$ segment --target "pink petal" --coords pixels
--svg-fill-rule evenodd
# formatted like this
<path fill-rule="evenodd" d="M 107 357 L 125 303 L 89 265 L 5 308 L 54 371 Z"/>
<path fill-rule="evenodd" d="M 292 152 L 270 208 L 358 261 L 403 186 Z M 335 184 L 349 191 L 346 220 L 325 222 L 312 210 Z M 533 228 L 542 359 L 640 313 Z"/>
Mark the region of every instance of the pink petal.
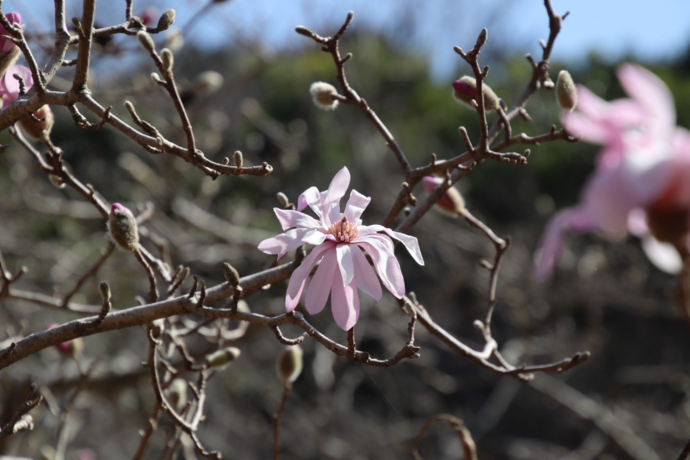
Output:
<path fill-rule="evenodd" d="M 665 272 L 671 274 L 677 274 L 681 272 L 683 265 L 682 259 L 675 248 L 670 244 L 660 242 L 650 235 L 642 238 L 642 248 L 649 259 L 656 267 Z"/>
<path fill-rule="evenodd" d="M 297 210 L 302 211 L 308 205 L 316 215 L 320 217 L 322 216 L 321 201 L 321 194 L 317 187 L 310 187 L 298 197 L 298 201 Z"/>
<path fill-rule="evenodd" d="M 535 259 L 535 265 L 533 275 L 539 281 L 545 281 L 552 273 L 561 255 L 563 247 L 562 237 L 562 233 L 566 230 L 575 228 L 580 231 L 586 231 L 591 225 L 588 214 L 585 210 L 578 208 L 569 208 L 559 212 L 552 218 L 548 224 L 537 249 Z"/>
<path fill-rule="evenodd" d="M 343 285 L 341 276 L 337 273 L 334 273 L 332 284 L 331 301 L 332 313 L 336 323 L 340 328 L 346 331 L 350 330 L 356 323 L 358 319 L 360 310 L 359 298 L 354 281 L 348 285 Z"/>
<path fill-rule="evenodd" d="M 355 265 L 354 278 L 356 286 L 364 292 L 379 302 L 382 297 L 382 289 L 375 272 L 359 247 L 351 249 Z"/>
<path fill-rule="evenodd" d="M 286 294 L 286 312 L 291 312 L 298 304 L 307 279 L 313 267 L 323 256 L 325 251 L 334 250 L 334 244 L 327 241 L 313 249 L 309 255 L 305 258 L 300 266 L 295 270 L 291 276 Z"/>
<path fill-rule="evenodd" d="M 353 280 L 355 273 L 355 268 L 350 244 L 338 244 L 336 247 L 336 251 L 339 270 L 342 276 L 342 283 L 345 285 L 349 285 Z"/>
<path fill-rule="evenodd" d="M 314 229 L 322 227 L 321 226 L 320 222 L 304 213 L 292 210 L 286 210 L 278 208 L 274 208 L 274 211 L 284 231 L 294 227 L 303 228 L 310 228 Z"/>
<path fill-rule="evenodd" d="M 278 255 L 278 260 L 283 257 L 286 253 L 295 249 L 303 244 L 308 244 L 319 245 L 325 241 L 327 235 L 317 230 L 300 228 L 291 230 L 279 235 L 264 240 L 258 245 L 258 249 L 265 253 L 270 254 Z"/>
<path fill-rule="evenodd" d="M 609 103 L 600 98 L 586 87 L 581 85 L 577 85 L 577 93 L 578 99 L 577 110 L 590 119 L 601 119 L 606 117 L 607 112 L 609 109 Z"/>
<path fill-rule="evenodd" d="M 604 144 L 608 143 L 612 136 L 620 136 L 616 130 L 612 131 L 611 127 L 603 124 L 598 120 L 589 117 L 577 112 L 565 111 L 562 117 L 562 123 L 569 133 L 589 143 L 600 144 Z"/>
<path fill-rule="evenodd" d="M 6 98 L 5 106 L 11 104 L 18 98 L 20 89 L 18 80 L 14 76 L 15 74 L 20 76 L 24 81 L 27 91 L 33 86 L 33 78 L 30 69 L 24 66 L 18 65 L 11 65 L 2 78 L 2 83 L 0 90 Z"/>
<path fill-rule="evenodd" d="M 339 203 L 340 199 L 344 196 L 350 182 L 350 174 L 347 167 L 343 167 L 334 177 L 331 182 L 325 196 L 322 201 L 322 208 L 325 210 L 331 210 L 331 205 Z"/>
<path fill-rule="evenodd" d="M 647 111 L 649 116 L 649 121 L 653 126 L 654 132 L 669 135 L 675 126 L 675 108 L 672 96 L 667 86 L 653 73 L 639 66 L 630 64 L 622 64 L 617 71 L 618 78 L 625 91 Z"/>
<path fill-rule="evenodd" d="M 405 292 L 405 285 L 400 266 L 392 251 L 392 243 L 389 242 L 390 246 L 376 237 L 388 238 L 384 236 L 376 234 L 360 240 L 356 244 L 365 250 L 371 257 L 382 284 L 397 298 L 402 298 Z"/>
<path fill-rule="evenodd" d="M 351 190 L 350 196 L 346 205 L 344 214 L 348 219 L 349 221 L 353 222 L 358 226 L 361 222 L 359 219 L 361 215 L 372 199 L 360 193 L 355 190 Z"/>
<path fill-rule="evenodd" d="M 413 236 L 394 231 L 386 227 L 375 224 L 376 225 L 364 226 L 359 226 L 359 234 L 365 236 L 372 233 L 381 231 L 401 242 L 406 248 L 415 261 L 420 265 L 424 266 L 424 261 L 419 246 L 417 238 Z M 352 242 L 358 242 L 357 238 Z"/>
<path fill-rule="evenodd" d="M 333 251 L 327 251 L 324 256 L 315 274 L 310 282 L 306 293 L 305 304 L 307 311 L 311 314 L 317 314 L 323 309 L 330 293 L 337 265 L 337 258 Z"/>

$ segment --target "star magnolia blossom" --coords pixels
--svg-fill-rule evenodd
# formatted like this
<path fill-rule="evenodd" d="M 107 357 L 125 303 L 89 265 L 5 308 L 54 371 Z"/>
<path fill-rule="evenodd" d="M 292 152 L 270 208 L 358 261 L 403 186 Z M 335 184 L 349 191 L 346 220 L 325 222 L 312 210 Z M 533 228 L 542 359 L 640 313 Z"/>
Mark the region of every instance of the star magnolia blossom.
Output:
<path fill-rule="evenodd" d="M 330 294 L 332 313 L 337 324 L 344 330 L 350 330 L 359 318 L 359 303 L 358 288 L 378 301 L 382 296 L 382 289 L 374 271 L 365 256 L 365 252 L 371 257 L 381 282 L 395 297 L 400 298 L 405 294 L 404 282 L 399 264 L 394 254 L 394 247 L 391 237 L 401 241 L 418 264 L 424 264 L 416 237 L 396 232 L 380 225 L 363 226 L 360 216 L 372 199 L 352 190 L 344 211 L 340 212 L 340 201 L 349 186 L 350 174 L 347 168 L 343 168 L 336 174 L 327 191 L 320 192 L 316 187 L 311 187 L 299 196 L 298 211 L 273 208 L 285 233 L 262 241 L 258 247 L 264 253 L 278 255 L 278 260 L 288 252 L 306 243 L 316 246 L 291 276 L 286 295 L 286 309 L 289 313 L 296 308 L 304 290 L 309 275 L 316 263 L 321 262 L 306 291 L 305 305 L 309 314 L 317 314 L 323 309 Z M 317 216 L 317 220 L 301 212 L 308 205 Z"/>
<path fill-rule="evenodd" d="M 0 79 L 0 97 L 2 104 L 2 108 L 6 108 L 11 104 L 19 97 L 20 89 L 19 81 L 14 76 L 15 74 L 20 76 L 23 80 L 27 91 L 33 86 L 33 78 L 30 69 L 21 65 L 11 65 L 6 72 Z"/>
<path fill-rule="evenodd" d="M 629 232 L 641 238 L 643 247 L 650 260 L 659 268 L 670 273 L 678 273 L 682 267 L 682 259 L 687 256 L 690 231 L 690 131 L 675 126 L 675 109 L 670 91 L 660 79 L 646 69 L 633 65 L 625 64 L 619 67 L 617 74 L 621 85 L 631 98 L 605 102 L 583 87 L 578 87 L 578 111 L 564 114 L 563 123 L 569 132 L 588 142 L 605 145 L 598 156 L 596 170 L 583 190 L 581 202 L 577 206 L 560 211 L 551 219 L 543 236 L 536 259 L 535 274 L 538 279 L 544 279 L 550 275 L 562 251 L 562 232 L 569 229 L 578 232 L 598 231 L 609 237 L 620 237 Z"/>
<path fill-rule="evenodd" d="M 4 36 L 10 36 L 9 32 L 5 28 L 2 24 L 0 24 L 0 53 L 5 54 L 9 52 L 17 46 L 10 40 L 6 40 L 1 37 Z M 14 12 L 10 12 L 5 16 L 11 25 L 18 24 L 21 26 L 21 17 L 19 13 Z"/>

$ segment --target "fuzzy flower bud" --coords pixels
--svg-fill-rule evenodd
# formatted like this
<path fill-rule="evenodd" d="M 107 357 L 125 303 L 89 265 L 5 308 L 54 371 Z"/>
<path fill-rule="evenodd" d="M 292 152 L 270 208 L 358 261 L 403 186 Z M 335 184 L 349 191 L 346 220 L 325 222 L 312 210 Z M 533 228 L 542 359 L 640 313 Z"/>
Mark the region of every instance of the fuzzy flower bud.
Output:
<path fill-rule="evenodd" d="M 175 378 L 171 383 L 167 390 L 168 394 L 167 394 L 169 402 L 172 404 L 174 409 L 178 412 L 182 410 L 187 402 L 187 391 L 188 385 L 185 379 L 179 378 Z"/>
<path fill-rule="evenodd" d="M 158 22 L 157 28 L 161 31 L 167 30 L 175 21 L 175 9 L 167 9 L 161 16 Z"/>
<path fill-rule="evenodd" d="M 170 72 L 172 70 L 174 62 L 174 58 L 173 54 L 168 48 L 164 48 L 161 52 L 161 56 L 163 68 L 166 72 Z"/>
<path fill-rule="evenodd" d="M 0 23 L 0 53 L 5 54 L 10 52 L 16 47 L 15 43 L 10 40 L 3 39 L 2 36 L 11 36 L 8 30 Z M 19 13 L 14 12 L 10 12 L 5 16 L 11 25 L 18 24 L 21 26 L 21 17 Z"/>
<path fill-rule="evenodd" d="M 577 89 L 573 80 L 569 72 L 565 70 L 559 71 L 559 73 L 556 85 L 556 94 L 558 103 L 562 108 L 570 111 L 574 110 L 577 104 Z"/>
<path fill-rule="evenodd" d="M 44 132 L 49 134 L 52 129 L 54 122 L 54 115 L 49 105 L 44 105 L 33 114 L 36 119 L 33 118 L 29 115 L 25 115 L 19 120 L 21 126 L 27 134 L 36 139 L 42 139 Z"/>
<path fill-rule="evenodd" d="M 65 356 L 73 357 L 77 357 L 81 355 L 83 348 L 83 339 L 79 338 L 74 339 L 65 341 L 59 343 L 55 345 L 55 349 L 61 354 Z M 58 323 L 52 323 L 47 326 L 46 330 L 52 329 L 61 325 Z"/>
<path fill-rule="evenodd" d="M 99 285 L 99 290 L 102 298 L 104 302 L 110 301 L 112 296 L 111 291 L 109 284 L 105 281 L 101 281 Z"/>
<path fill-rule="evenodd" d="M 451 186 L 441 197 L 436 203 L 439 208 L 445 212 L 455 216 L 459 214 L 464 214 L 466 211 L 464 200 L 458 190 Z M 422 180 L 422 184 L 427 192 L 430 193 L 439 185 L 443 182 L 442 178 L 431 176 L 425 176 Z"/>
<path fill-rule="evenodd" d="M 114 241 L 122 248 L 129 251 L 137 251 L 139 242 L 138 227 L 134 216 L 131 211 L 120 203 L 114 203 L 111 208 L 108 225 L 110 233 Z"/>
<path fill-rule="evenodd" d="M 293 346 L 287 346 L 282 349 L 278 356 L 277 365 L 276 370 L 284 386 L 289 386 L 298 378 L 302 371 L 303 365 L 303 350 L 298 344 Z"/>
<path fill-rule="evenodd" d="M 156 49 L 155 44 L 151 36 L 144 30 L 140 30 L 137 34 L 137 37 L 142 46 L 151 54 L 155 53 Z"/>
<path fill-rule="evenodd" d="M 468 76 L 463 76 L 462 78 L 453 82 L 453 95 L 457 101 L 473 109 L 472 100 L 477 100 L 477 87 L 475 78 Z M 500 107 L 500 100 L 493 90 L 483 81 L 482 89 L 483 87 L 485 110 L 495 110 Z"/>
<path fill-rule="evenodd" d="M 220 89 L 223 84 L 224 80 L 221 74 L 215 71 L 206 71 L 201 73 L 194 79 L 192 92 L 193 91 L 194 95 L 200 97 L 214 93 Z"/>
<path fill-rule="evenodd" d="M 66 185 L 63 179 L 60 175 L 51 174 L 50 176 L 49 174 L 49 179 L 52 185 L 59 189 L 63 189 Z"/>
<path fill-rule="evenodd" d="M 312 96 L 314 104 L 319 108 L 326 110 L 334 110 L 339 106 L 339 101 L 334 99 L 331 97 L 338 94 L 335 87 L 325 82 L 314 82 L 309 89 Z"/>
<path fill-rule="evenodd" d="M 207 365 L 211 368 L 217 368 L 220 370 L 225 369 L 231 362 L 235 360 L 241 355 L 241 351 L 235 347 L 228 347 L 217 351 L 206 356 L 206 361 Z"/>

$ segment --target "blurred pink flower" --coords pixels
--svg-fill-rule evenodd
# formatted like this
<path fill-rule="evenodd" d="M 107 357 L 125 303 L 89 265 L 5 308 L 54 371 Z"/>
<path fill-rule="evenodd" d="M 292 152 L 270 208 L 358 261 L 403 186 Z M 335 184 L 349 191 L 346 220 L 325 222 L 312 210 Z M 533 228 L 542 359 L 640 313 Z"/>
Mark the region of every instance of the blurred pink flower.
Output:
<path fill-rule="evenodd" d="M 8 40 L 2 38 L 2 36 L 10 36 L 10 34 L 2 24 L 0 24 L 0 53 L 6 54 L 12 50 L 16 45 L 12 41 Z M 19 24 L 21 27 L 21 17 L 19 13 L 13 12 L 9 12 L 6 16 L 10 24 Z"/>
<path fill-rule="evenodd" d="M 617 71 L 618 79 L 630 98 L 607 102 L 599 98 L 584 87 L 578 86 L 579 111 L 563 113 L 563 123 L 570 133 L 588 142 L 605 145 L 598 156 L 596 169 L 582 192 L 581 202 L 576 206 L 562 210 L 551 219 L 543 235 L 535 261 L 535 276 L 543 281 L 552 273 L 562 251 L 562 232 L 568 230 L 582 232 L 597 231 L 611 238 L 622 237 L 628 232 L 640 237 L 645 253 L 658 268 L 670 273 L 678 273 L 682 267 L 682 260 L 687 254 L 690 229 L 690 132 L 675 125 L 676 119 L 672 96 L 666 85 L 656 76 L 644 68 L 624 63 Z"/>
<path fill-rule="evenodd" d="M 18 65 L 11 65 L 6 72 L 0 79 L 0 99 L 2 99 L 2 108 L 5 108 L 14 102 L 19 97 L 20 89 L 19 81 L 14 76 L 15 74 L 20 76 L 23 80 L 27 91 L 33 86 L 33 78 L 30 69 L 24 66 Z"/>
<path fill-rule="evenodd" d="M 337 324 L 344 330 L 350 330 L 359 318 L 359 299 L 357 288 L 378 301 L 382 298 L 382 290 L 375 273 L 365 256 L 365 252 L 370 256 L 383 285 L 397 298 L 401 298 L 405 292 L 404 280 L 397 260 L 394 254 L 394 246 L 391 237 L 401 241 L 418 264 L 424 264 L 416 238 L 378 225 L 364 226 L 359 218 L 371 199 L 352 189 L 344 213 L 340 213 L 340 201 L 349 186 L 350 176 L 348 169 L 344 167 L 337 173 L 326 191 L 320 192 L 315 186 L 308 189 L 298 198 L 298 211 L 273 208 L 285 232 L 262 241 L 257 248 L 268 254 L 277 254 L 279 259 L 288 252 L 306 243 L 316 246 L 291 276 L 286 295 L 286 309 L 289 313 L 296 308 L 303 293 L 308 276 L 317 262 L 321 262 L 307 289 L 305 303 L 307 311 L 311 314 L 317 314 L 323 309 L 330 294 L 332 313 Z M 301 212 L 308 205 L 320 220 L 315 219 Z"/>

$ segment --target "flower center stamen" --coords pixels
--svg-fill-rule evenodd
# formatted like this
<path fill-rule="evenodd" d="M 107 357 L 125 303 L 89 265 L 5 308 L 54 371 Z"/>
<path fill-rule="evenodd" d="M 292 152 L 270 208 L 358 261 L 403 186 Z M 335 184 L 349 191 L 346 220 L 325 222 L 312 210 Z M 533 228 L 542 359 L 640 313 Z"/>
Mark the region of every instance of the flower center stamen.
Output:
<path fill-rule="evenodd" d="M 343 217 L 342 220 L 335 223 L 331 225 L 329 229 L 329 233 L 333 235 L 338 242 L 348 243 L 352 240 L 357 237 L 358 231 L 356 225 L 347 221 L 347 217 Z"/>

